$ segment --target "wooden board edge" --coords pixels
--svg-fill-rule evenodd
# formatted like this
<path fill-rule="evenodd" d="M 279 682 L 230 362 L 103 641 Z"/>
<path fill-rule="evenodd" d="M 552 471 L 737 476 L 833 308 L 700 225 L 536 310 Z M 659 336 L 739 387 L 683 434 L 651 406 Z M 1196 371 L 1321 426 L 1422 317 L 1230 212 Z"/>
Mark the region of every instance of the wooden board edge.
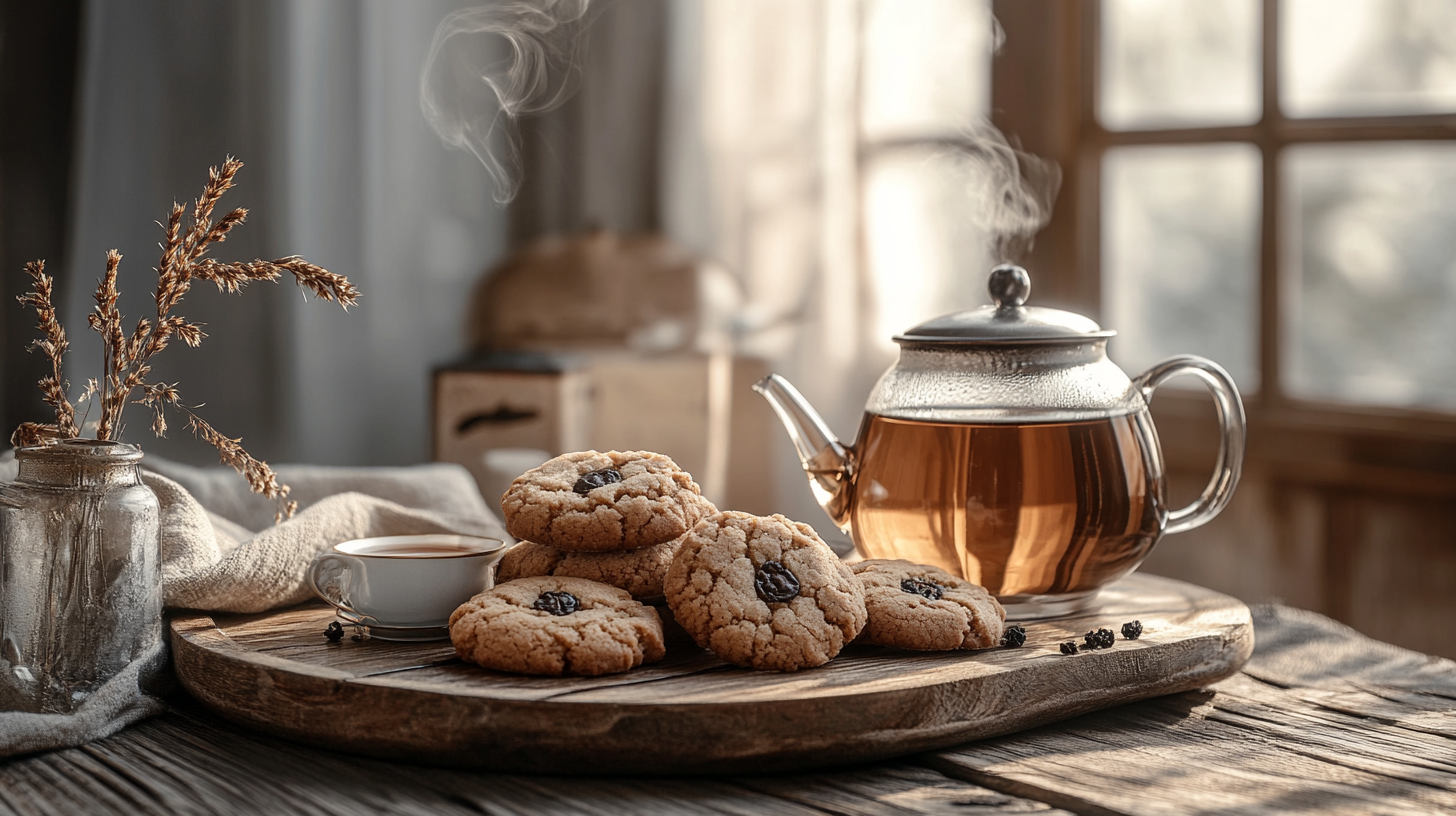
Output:
<path fill-rule="evenodd" d="M 210 708 L 235 721 L 298 742 L 398 761 L 509 772 L 589 774 L 708 775 L 806 770 L 932 751 L 1035 727 L 1115 705 L 1206 686 L 1236 673 L 1253 651 L 1252 621 L 1248 620 L 1184 643 L 1191 653 L 1204 652 L 1206 658 L 1155 684 L 1118 684 L 984 718 L 955 721 L 931 729 L 913 723 L 915 710 L 937 711 L 963 704 L 966 691 L 955 684 L 907 692 L 877 692 L 806 707 L 800 701 L 750 706 L 754 737 L 721 725 L 743 715 L 744 706 L 673 704 L 646 713 L 628 705 L 448 697 L 426 691 L 384 687 L 328 669 L 300 676 L 291 661 L 259 658 L 234 644 L 218 649 L 226 635 L 197 620 L 174 628 L 181 676 L 204 667 L 191 664 L 205 643 L 222 662 L 206 667 L 215 683 L 219 677 L 232 693 L 185 682 L 184 686 Z M 861 713 L 859 720 L 815 733 L 813 715 L 837 706 Z M 976 695 L 1014 694 L 1020 678 L 1010 671 L 973 690 Z M 1067 659 L 1136 663 L 1135 652 L 1108 651 Z M 669 747 L 683 744 L 683 732 L 696 735 L 695 744 L 713 749 L 689 754 Z"/>

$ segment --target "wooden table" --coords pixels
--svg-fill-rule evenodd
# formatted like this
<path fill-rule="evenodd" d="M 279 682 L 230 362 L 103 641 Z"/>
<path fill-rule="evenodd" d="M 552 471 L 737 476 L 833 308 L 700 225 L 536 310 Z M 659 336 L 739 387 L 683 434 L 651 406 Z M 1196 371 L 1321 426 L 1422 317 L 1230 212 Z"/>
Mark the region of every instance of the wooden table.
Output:
<path fill-rule="evenodd" d="M 1242 673 L 1207 689 L 1136 703 L 1024 732 L 897 761 L 810 774 L 704 779 L 537 777 L 444 770 L 358 758 L 292 744 L 241 730 L 180 699 L 174 711 L 91 745 L 0 763 L 0 814 L 297 814 L 351 816 L 355 814 L 826 814 L 1044 813 L 1123 814 L 1202 813 L 1456 813 L 1456 664 L 1373 641 L 1318 616 L 1281 607 L 1255 609 L 1256 653 Z"/>

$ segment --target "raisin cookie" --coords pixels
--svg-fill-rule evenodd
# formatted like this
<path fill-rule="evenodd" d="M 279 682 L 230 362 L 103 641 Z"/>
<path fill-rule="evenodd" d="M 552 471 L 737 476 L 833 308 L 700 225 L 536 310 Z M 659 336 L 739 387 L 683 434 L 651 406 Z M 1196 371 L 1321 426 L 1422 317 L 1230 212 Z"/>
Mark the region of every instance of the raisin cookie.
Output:
<path fill-rule="evenodd" d="M 859 642 L 915 650 L 983 649 L 998 645 L 1003 635 L 1005 611 L 985 588 L 932 566 L 919 565 L 905 560 L 874 559 L 858 562 L 850 567 L 863 586 L 868 619 Z"/>
<path fill-rule="evenodd" d="M 497 566 L 496 579 L 503 582 L 519 578 L 551 575 L 582 578 L 599 582 L 625 590 L 635 598 L 644 601 L 663 597 L 663 581 L 682 537 L 666 543 L 633 550 L 593 553 L 569 552 L 525 540 L 508 550 Z"/>
<path fill-rule="evenodd" d="M 625 591 L 589 580 L 567 577 L 541 576 L 507 582 L 477 596 L 455 610 L 449 624 L 451 639 L 459 658 L 489 669 L 535 675 L 573 674 L 591 676 L 623 672 L 643 664 L 660 661 L 665 653 L 662 625 L 655 611 L 632 599 Z"/>
<path fill-rule="evenodd" d="M 825 664 L 858 635 L 867 620 L 861 583 L 809 526 L 780 516 L 760 517 L 741 512 L 721 512 L 707 517 L 685 537 L 668 572 L 663 590 L 676 620 L 698 643 L 728 662 L 756 669 L 790 671 Z"/>
<path fill-rule="evenodd" d="M 508 532 L 517 538 L 572 552 L 598 552 L 635 549 L 661 544 L 680 537 L 716 508 L 701 494 L 699 486 L 667 456 L 649 452 L 587 451 L 561 455 L 517 478 L 500 501 Z"/>

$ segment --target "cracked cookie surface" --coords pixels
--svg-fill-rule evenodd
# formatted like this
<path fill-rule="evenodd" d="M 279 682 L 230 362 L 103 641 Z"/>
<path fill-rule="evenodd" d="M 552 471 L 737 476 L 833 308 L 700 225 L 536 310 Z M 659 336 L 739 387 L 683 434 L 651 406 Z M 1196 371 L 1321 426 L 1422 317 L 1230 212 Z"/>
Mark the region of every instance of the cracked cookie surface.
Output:
<path fill-rule="evenodd" d="M 858 642 L 916 650 L 983 649 L 998 646 L 1004 633 L 1005 611 L 992 595 L 982 587 L 938 568 L 896 559 L 872 559 L 853 564 L 851 568 L 863 585 L 868 621 Z"/>
<path fill-rule="evenodd" d="M 637 549 L 672 541 L 689 531 L 702 518 L 715 510 L 692 478 L 665 455 L 643 451 L 586 451 L 561 455 L 518 477 L 500 500 L 507 531 L 516 538 L 572 552 L 599 552 Z"/>
<path fill-rule="evenodd" d="M 602 552 L 569 552 L 524 540 L 508 550 L 497 566 L 497 580 L 502 582 L 520 578 L 548 575 L 583 578 L 623 589 L 640 601 L 654 600 L 662 597 L 664 580 L 682 536 L 669 542 L 633 550 Z"/>
<path fill-rule="evenodd" d="M 859 581 L 809 526 L 778 515 L 763 517 L 732 511 L 709 515 L 684 538 L 668 572 L 663 591 L 677 621 L 698 643 L 728 662 L 756 669 L 790 671 L 825 664 L 859 634 L 866 621 L 863 590 Z"/>
<path fill-rule="evenodd" d="M 565 674 L 592 676 L 616 673 L 661 660 L 665 653 L 662 625 L 656 611 L 632 599 L 624 590 L 581 578 L 542 576 L 504 582 L 470 600 L 455 610 L 449 624 L 451 640 L 459 658 L 486 668 L 523 674 L 555 676 Z"/>

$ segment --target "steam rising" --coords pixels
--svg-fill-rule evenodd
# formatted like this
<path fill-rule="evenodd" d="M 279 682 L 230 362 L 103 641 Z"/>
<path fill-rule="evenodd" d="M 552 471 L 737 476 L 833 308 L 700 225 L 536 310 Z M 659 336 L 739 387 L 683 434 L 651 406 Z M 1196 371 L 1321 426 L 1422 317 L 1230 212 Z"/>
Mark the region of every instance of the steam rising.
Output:
<path fill-rule="evenodd" d="M 970 191 L 975 208 L 973 219 L 992 236 L 997 262 L 1017 261 L 1032 248 L 1035 234 L 1049 222 L 1053 204 L 1061 184 L 1061 169 L 1055 162 L 1026 153 L 1013 147 L 996 127 L 984 120 L 963 131 L 950 158 L 965 175 L 977 179 Z"/>
<path fill-rule="evenodd" d="M 511 201 L 519 190 L 520 149 L 515 124 L 522 116 L 544 113 L 560 105 L 572 95 L 580 70 L 575 56 L 589 0 L 513 0 L 452 12 L 438 25 L 420 77 L 421 108 L 427 121 L 446 143 L 470 151 L 479 159 L 496 185 L 495 200 L 502 204 Z M 473 42 L 481 34 L 502 38 L 509 49 L 508 57 L 491 63 Z"/>

